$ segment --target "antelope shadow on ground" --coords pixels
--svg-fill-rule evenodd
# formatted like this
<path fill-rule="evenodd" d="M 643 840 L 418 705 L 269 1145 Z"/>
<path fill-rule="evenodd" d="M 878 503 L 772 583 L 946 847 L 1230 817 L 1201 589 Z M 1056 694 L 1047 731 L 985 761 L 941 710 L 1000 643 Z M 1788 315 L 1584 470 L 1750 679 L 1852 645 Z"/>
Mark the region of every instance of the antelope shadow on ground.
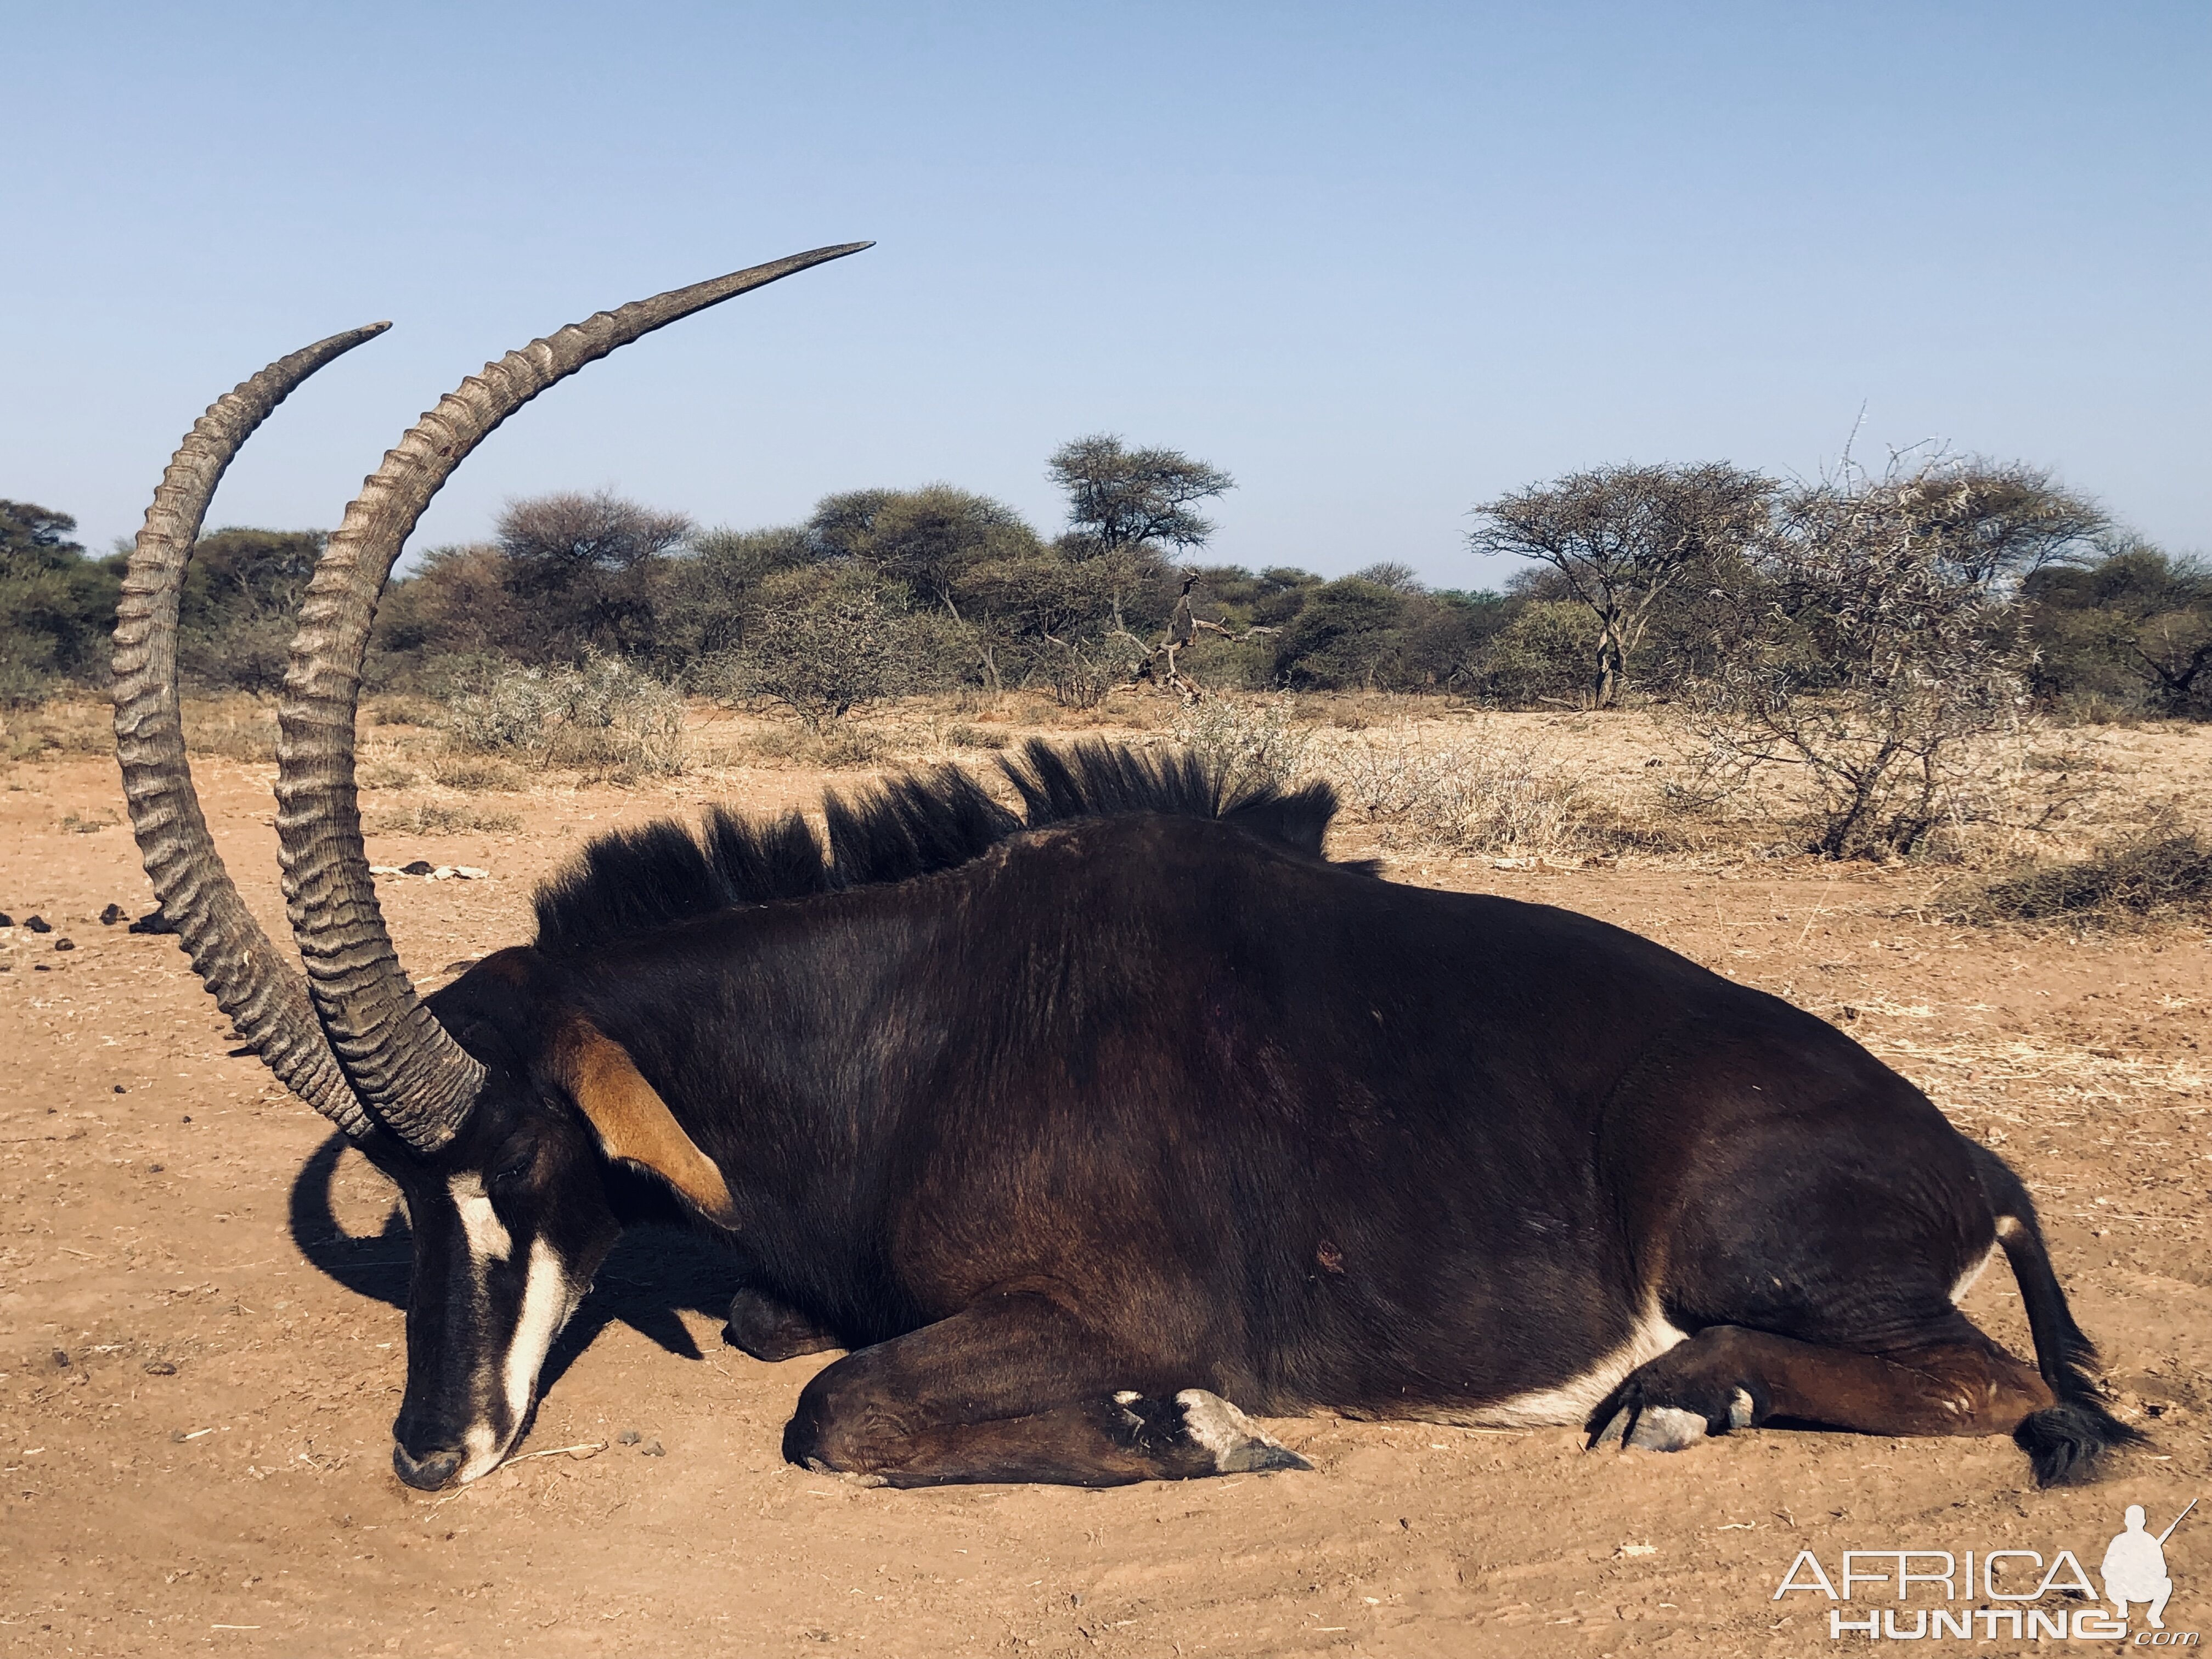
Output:
<path fill-rule="evenodd" d="M 591 1291 L 548 1355 L 539 1393 L 550 1391 L 574 1361 L 611 1323 L 624 1322 L 670 1353 L 695 1361 L 704 1357 L 679 1315 L 687 1310 L 720 1320 L 742 1278 L 734 1261 L 708 1242 L 676 1225 L 648 1224 L 627 1229 L 599 1271 Z M 404 1310 L 407 1301 L 412 1248 L 410 1231 L 395 1200 L 377 1234 L 347 1234 L 337 1219 L 331 1197 L 337 1169 L 349 1143 L 335 1132 L 304 1162 L 289 1190 L 289 1230 L 294 1243 L 308 1262 L 351 1292 Z"/>

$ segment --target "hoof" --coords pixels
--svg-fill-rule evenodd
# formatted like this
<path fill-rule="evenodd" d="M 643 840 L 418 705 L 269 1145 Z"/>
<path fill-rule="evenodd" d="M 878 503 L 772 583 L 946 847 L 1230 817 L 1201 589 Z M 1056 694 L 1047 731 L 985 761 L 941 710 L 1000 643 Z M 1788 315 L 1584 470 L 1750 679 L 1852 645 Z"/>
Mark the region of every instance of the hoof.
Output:
<path fill-rule="evenodd" d="M 1683 1450 L 1708 1437 L 1706 1422 L 1694 1413 L 1664 1406 L 1649 1406 L 1635 1409 L 1625 1407 L 1614 1413 L 1590 1441 L 1590 1449 L 1615 1443 L 1622 1447 L 1666 1452 Z"/>
<path fill-rule="evenodd" d="M 1731 1390 L 1723 1415 L 1711 1417 L 1684 1407 L 1654 1404 L 1622 1404 L 1586 1443 L 1589 1450 L 1607 1443 L 1657 1451 L 1680 1451 L 1709 1437 L 1751 1425 L 1757 1414 L 1756 1402 L 1748 1390 L 1740 1387 Z"/>
<path fill-rule="evenodd" d="M 1184 1427 L 1191 1438 L 1212 1455 L 1217 1474 L 1261 1473 L 1279 1470 L 1311 1470 L 1311 1463 L 1267 1435 L 1229 1401 L 1201 1389 L 1185 1389 L 1176 1395 L 1176 1403 L 1182 1408 Z"/>
<path fill-rule="evenodd" d="M 1706 1421 L 1696 1413 L 1676 1407 L 1659 1406 L 1643 1408 L 1626 1439 L 1626 1445 L 1643 1449 L 1667 1452 L 1680 1451 L 1707 1437 Z"/>

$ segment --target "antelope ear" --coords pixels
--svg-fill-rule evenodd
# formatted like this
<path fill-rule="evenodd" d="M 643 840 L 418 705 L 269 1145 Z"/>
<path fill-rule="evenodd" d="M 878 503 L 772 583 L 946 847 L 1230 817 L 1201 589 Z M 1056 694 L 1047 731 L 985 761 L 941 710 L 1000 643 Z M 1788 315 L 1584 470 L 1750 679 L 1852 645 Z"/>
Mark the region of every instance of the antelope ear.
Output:
<path fill-rule="evenodd" d="M 661 1097 L 641 1074 L 628 1051 L 580 1016 L 571 1015 L 560 1021 L 552 1046 L 552 1072 L 592 1126 L 607 1157 L 640 1164 L 662 1177 L 705 1214 L 723 1226 L 736 1226 L 736 1207 L 720 1171 L 682 1128 Z"/>

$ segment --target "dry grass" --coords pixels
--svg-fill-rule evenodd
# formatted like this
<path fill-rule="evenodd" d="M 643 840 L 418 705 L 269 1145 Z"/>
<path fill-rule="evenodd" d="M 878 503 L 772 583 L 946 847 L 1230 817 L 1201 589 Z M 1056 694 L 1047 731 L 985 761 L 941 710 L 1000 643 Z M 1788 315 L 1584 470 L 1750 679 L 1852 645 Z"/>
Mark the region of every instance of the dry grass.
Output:
<path fill-rule="evenodd" d="M 1325 781 L 1337 791 L 1350 822 L 1373 826 L 1379 846 L 1401 852 L 1484 855 L 1501 863 L 1680 852 L 1693 844 L 1680 815 L 1659 798 L 1640 732 L 1619 743 L 1629 728 L 1579 716 L 1510 717 L 1446 710 L 1408 698 L 1351 699 L 1340 696 L 1324 699 L 1277 698 L 1247 704 L 1212 699 L 1178 718 L 1170 735 L 1221 764 L 1234 782 L 1288 785 L 1308 780 Z M 1613 750 L 1607 763 L 1591 751 L 1601 744 Z"/>
<path fill-rule="evenodd" d="M 831 723 L 815 732 L 795 721 L 766 721 L 757 729 L 738 734 L 715 753 L 721 764 L 753 764 L 775 769 L 821 769 L 833 771 L 871 769 L 884 763 L 913 764 L 931 758 L 927 745 L 902 745 L 872 726 L 848 720 Z"/>
<path fill-rule="evenodd" d="M 1063 708 L 1042 691 L 989 697 L 969 692 L 912 698 L 813 735 L 792 719 L 732 714 L 693 702 L 677 734 L 693 769 L 731 784 L 746 770 L 868 772 L 974 758 L 1036 738 L 1097 737 L 1146 744 L 1187 740 L 1265 776 L 1328 778 L 1346 798 L 1345 823 L 1392 854 L 1547 862 L 1617 860 L 1667 864 L 1804 858 L 1787 789 L 1770 788 L 1716 800 L 1695 790 L 1695 766 L 1667 711 L 1484 713 L 1430 697 L 1337 693 L 1207 702 L 1188 710 L 1174 696 L 1119 693 L 1087 710 Z M 2141 884 L 2187 881 L 2186 858 L 2156 877 L 2146 854 L 2116 865 L 2113 854 L 2156 822 L 2161 838 L 2205 835 L 2212 823 L 2212 725 L 2150 722 L 2026 730 L 1985 773 L 1986 799 L 1945 838 L 1941 854 L 1959 872 L 1935 909 L 1973 922 L 2019 918 L 2045 925 L 2125 927 L 2170 907 Z M 408 792 L 424 785 L 465 795 L 591 781 L 643 788 L 670 775 L 592 744 L 580 730 L 528 760 L 469 750 L 423 725 L 441 711 L 426 699 L 385 695 L 368 700 L 361 734 L 360 781 L 366 791 Z M 86 700 L 7 713 L 0 727 L 0 755 L 19 766 L 112 750 L 107 706 Z M 265 766 L 274 759 L 276 717 L 270 704 L 237 696 L 186 701 L 191 751 Z M 379 821 L 431 810 L 400 799 Z"/>
<path fill-rule="evenodd" d="M 1933 907 L 1948 919 L 1973 922 L 2042 922 L 2121 932 L 2164 920 L 2212 920 L 2212 844 L 2195 832 L 2173 833 L 2171 825 L 2100 846 L 2082 860 L 2028 866 L 1991 878 L 1954 883 L 1937 893 Z"/>
<path fill-rule="evenodd" d="M 495 791 L 513 792 L 523 787 L 522 777 L 515 768 L 494 757 L 462 750 L 445 750 L 434 755 L 429 763 L 430 775 L 436 783 L 447 788 L 471 792 Z"/>
<path fill-rule="evenodd" d="M 422 801 L 368 817 L 363 824 L 367 834 L 428 835 L 467 832 L 501 833 L 520 830 L 523 820 L 519 813 L 504 811 L 487 811 L 471 804 Z"/>
<path fill-rule="evenodd" d="M 437 726 L 441 707 L 434 699 L 419 694 L 399 692 L 378 692 L 363 696 L 361 706 L 361 725 L 387 727 L 402 726 L 428 728 Z"/>
<path fill-rule="evenodd" d="M 55 700 L 21 709 L 0 707 L 0 759 L 13 763 L 112 751 L 114 740 L 112 708 L 105 702 Z"/>
<path fill-rule="evenodd" d="M 1452 743 L 1428 743 L 1410 722 L 1316 744 L 1310 769 L 1334 785 L 1346 804 L 1361 820 L 1380 827 L 1382 844 L 1453 853 L 1479 853 L 1517 860 L 1579 853 L 1590 844 L 1597 801 L 1589 784 L 1543 736 L 1514 738 L 1486 730 Z"/>
<path fill-rule="evenodd" d="M 273 763 L 276 758 L 278 721 L 276 704 L 239 693 L 219 696 L 185 699 L 181 708 L 188 752 L 192 756 L 212 755 L 249 763 Z"/>

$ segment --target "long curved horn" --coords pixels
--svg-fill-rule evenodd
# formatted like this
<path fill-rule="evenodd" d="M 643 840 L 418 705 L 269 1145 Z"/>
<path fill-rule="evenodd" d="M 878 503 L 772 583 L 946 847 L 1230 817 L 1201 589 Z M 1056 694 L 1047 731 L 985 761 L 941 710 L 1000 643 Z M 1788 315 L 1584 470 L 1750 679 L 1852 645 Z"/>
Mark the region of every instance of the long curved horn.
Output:
<path fill-rule="evenodd" d="M 250 435 L 299 384 L 327 363 L 391 326 L 381 321 L 331 337 L 271 363 L 213 404 L 188 433 L 165 471 L 137 540 L 123 583 L 112 662 L 117 748 L 132 827 L 161 908 L 219 1006 L 282 1083 L 356 1140 L 374 1127 L 325 1040 L 296 965 L 278 951 L 243 902 L 212 842 L 191 779 L 179 720 L 176 658 L 179 602 L 189 560 L 212 495 L 231 460 Z"/>
<path fill-rule="evenodd" d="M 420 1151 L 435 1151 L 456 1132 L 482 1086 L 485 1073 L 420 1002 L 398 962 L 379 908 L 362 841 L 354 778 L 356 713 L 362 666 L 378 602 L 404 543 L 436 491 L 477 445 L 526 402 L 579 369 L 647 333 L 739 294 L 872 245 L 862 242 L 814 250 L 599 313 L 489 364 L 422 416 L 366 481 L 319 561 L 303 603 L 280 712 L 278 821 L 288 909 L 324 1030 L 355 1090 L 379 1120 Z"/>

